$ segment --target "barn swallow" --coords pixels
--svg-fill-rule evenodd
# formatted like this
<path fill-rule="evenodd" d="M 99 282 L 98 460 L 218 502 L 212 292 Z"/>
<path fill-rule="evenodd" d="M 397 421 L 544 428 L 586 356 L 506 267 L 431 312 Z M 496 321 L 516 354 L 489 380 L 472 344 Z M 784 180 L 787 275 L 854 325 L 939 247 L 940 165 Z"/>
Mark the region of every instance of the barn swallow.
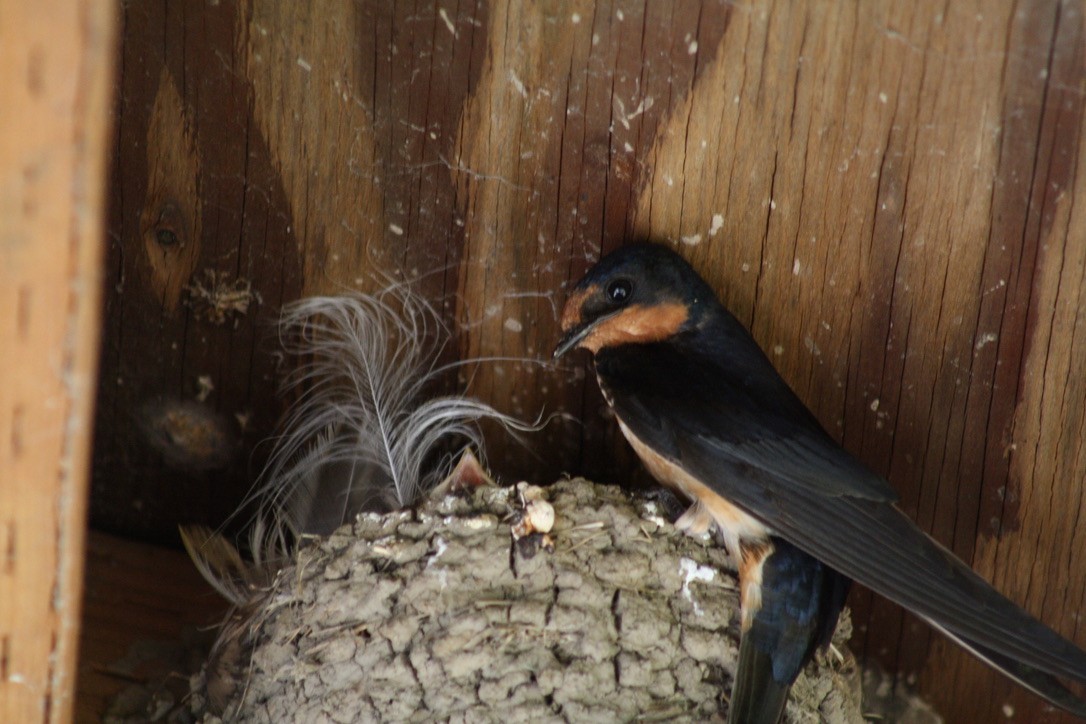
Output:
<path fill-rule="evenodd" d="M 1086 681 L 1086 653 L 1016 606 L 898 510 L 895 489 L 844 450 L 824 429 L 777 372 L 747 330 L 721 304 L 713 290 L 681 256 L 662 245 L 630 245 L 603 258 L 573 289 L 561 317 L 562 336 L 554 357 L 579 347 L 593 353 L 599 385 L 624 435 L 651 475 L 693 502 L 675 525 L 697 533 L 715 522 L 740 573 L 742 641 L 729 711 L 729 722 L 777 722 L 781 716 L 790 686 L 816 650 L 829 641 L 852 579 L 905 607 L 983 660 L 1054 705 L 1086 719 L 1086 706 L 1059 679 Z"/>

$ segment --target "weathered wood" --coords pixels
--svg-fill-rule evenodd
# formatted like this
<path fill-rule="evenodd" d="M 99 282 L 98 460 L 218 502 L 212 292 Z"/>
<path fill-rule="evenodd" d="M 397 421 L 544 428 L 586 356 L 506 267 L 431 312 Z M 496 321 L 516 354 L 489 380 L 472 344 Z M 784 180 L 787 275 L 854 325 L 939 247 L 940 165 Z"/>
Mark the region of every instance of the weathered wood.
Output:
<path fill-rule="evenodd" d="M 1082 10 L 1077 2 L 991 3 L 675 2 L 241 2 L 128 5 L 113 230 L 111 289 L 97 475 L 97 521 L 157 536 L 177 518 L 217 523 L 247 482 L 249 449 L 275 422 L 269 323 L 282 299 L 347 287 L 373 288 L 375 273 L 414 279 L 461 330 L 455 355 L 530 358 L 483 365 L 469 373 L 471 392 L 507 411 L 566 413 L 532 443 L 534 456 L 497 439 L 488 451 L 496 472 L 545 482 L 564 469 L 611 481 L 639 476 L 583 363 L 548 367 L 564 291 L 601 253 L 637 236 L 672 242 L 712 281 L 833 435 L 900 489 L 903 509 L 1016 600 L 1078 641 L 1076 614 L 1086 603 L 1086 568 L 1075 559 L 1086 465 L 1082 431 L 1081 241 L 1079 163 L 1086 79 Z M 897 609 L 860 592 L 855 646 L 923 684 L 951 720 L 992 720 L 1007 706 L 1033 721 L 1063 721 Z M 176 312 L 167 310 L 142 220 L 158 221 L 151 147 L 192 160 L 170 164 L 170 174 L 198 175 L 194 187 L 172 186 L 199 257 L 191 268 L 174 261 L 169 273 L 183 276 L 209 268 L 250 279 L 264 302 L 232 328 L 210 324 L 187 306 L 186 279 Z M 209 402 L 228 416 L 246 412 L 252 422 L 227 472 L 162 472 L 161 458 L 133 444 L 129 421 L 149 398 L 190 399 L 207 373 L 216 385 Z M 181 104 L 155 103 L 168 79 Z M 153 119 L 161 107 L 173 114 L 167 125 Z M 152 496 L 144 480 L 163 480 Z"/>
<path fill-rule="evenodd" d="M 60 0 L 37 3 L 0 3 L 0 62 L 6 77 L 0 88 L 0 381 L 0 722 L 63 722 L 71 719 L 83 574 L 83 558 L 94 382 L 97 369 L 106 164 L 115 34 L 114 6 L 110 2 Z"/>
<path fill-rule="evenodd" d="M 257 471 L 267 447 L 257 447 L 273 430 L 280 407 L 276 399 L 276 317 L 282 300 L 300 296 L 302 253 L 296 234 L 304 219 L 294 220 L 287 200 L 286 181 L 253 115 L 253 89 L 235 45 L 245 22 L 238 4 L 140 2 L 125 5 L 116 151 L 113 168 L 103 363 L 97 419 L 92 513 L 96 526 L 152 539 L 176 541 L 176 523 L 191 520 L 219 523 L 232 512 Z"/>
<path fill-rule="evenodd" d="M 87 539 L 86 576 L 83 621 L 80 643 L 75 722 L 100 724 L 115 697 L 128 686 L 143 685 L 150 689 L 166 680 L 165 691 L 153 691 L 161 699 L 187 690 L 186 671 L 211 643 L 193 633 L 208 630 L 223 619 L 227 605 L 202 579 L 185 552 L 135 542 L 91 531 Z"/>

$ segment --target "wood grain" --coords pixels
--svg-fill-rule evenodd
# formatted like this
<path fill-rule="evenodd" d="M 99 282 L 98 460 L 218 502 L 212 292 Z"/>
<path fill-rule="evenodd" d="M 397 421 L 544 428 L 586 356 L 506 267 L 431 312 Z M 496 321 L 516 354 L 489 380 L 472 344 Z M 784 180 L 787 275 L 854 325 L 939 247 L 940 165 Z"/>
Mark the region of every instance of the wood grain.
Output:
<path fill-rule="evenodd" d="M 266 333 L 280 303 L 305 293 L 374 285 L 380 275 L 409 279 L 441 308 L 459 335 L 446 356 L 500 356 L 450 382 L 509 412 L 560 415 L 525 451 L 496 437 L 487 450 L 496 473 L 545 482 L 565 470 L 616 483 L 642 478 L 582 360 L 549 366 L 565 291 L 597 257 L 631 238 L 673 243 L 705 274 L 834 436 L 895 485 L 909 514 L 1018 601 L 1062 632 L 1086 643 L 1075 616 L 1086 604 L 1086 568 L 1076 559 L 1086 462 L 1081 447 L 1086 391 L 1081 383 L 1081 141 L 1086 72 L 1083 11 L 1076 2 L 828 2 L 467 1 L 273 3 L 259 1 L 127 5 L 115 188 L 95 518 L 116 529 L 162 538 L 178 518 L 217 523 L 245 488 L 260 458 L 250 452 L 280 411 Z M 950 720 L 994 720 L 1008 706 L 1030 721 L 1064 721 L 884 601 L 858 591 L 854 647 L 922 685 Z M 206 404 L 228 418 L 242 412 L 251 423 L 227 472 L 177 472 L 133 442 L 129 421 L 148 399 L 190 399 L 208 373 L 216 385 Z M 150 143 L 187 152 L 191 208 L 200 210 L 199 255 L 173 314 L 161 303 L 140 222 L 154 205 Z M 188 306 L 186 289 L 205 268 L 250 280 L 264 302 L 234 324 L 213 326 Z M 167 79 L 180 100 L 171 131 L 152 120 Z"/>
<path fill-rule="evenodd" d="M 164 66 L 159 74 L 158 89 L 152 110 L 146 146 L 149 181 L 146 201 L 140 218 L 140 228 L 152 286 L 164 312 L 171 316 L 175 314 L 183 291 L 196 268 L 201 249 L 201 203 L 197 185 L 200 179 L 199 157 L 194 142 L 189 118 L 172 78 Z"/>
<path fill-rule="evenodd" d="M 6 3 L 0 13 L 0 60 L 7 79 L 0 87 L 0 295 L 0 531 L 0 719 L 6 722 L 63 722 L 71 719 L 83 575 L 83 557 L 94 382 L 97 371 L 105 185 L 115 25 L 112 3 L 58 0 L 39 3 Z"/>
<path fill-rule="evenodd" d="M 169 679 L 172 689 L 184 692 L 186 677 L 197 672 L 201 654 L 205 656 L 212 640 L 212 629 L 223 617 L 229 605 L 203 580 L 184 552 L 134 542 L 91 531 L 87 541 L 86 577 L 74 721 L 89 724 L 102 722 L 116 696 L 127 687 L 137 683 L 151 688 L 158 679 Z"/>
<path fill-rule="evenodd" d="M 244 27 L 245 73 L 253 88 L 253 114 L 259 130 L 267 140 L 272 162 L 282 181 L 298 238 L 305 240 L 303 262 L 306 294 L 336 293 L 353 286 L 371 290 L 376 285 L 366 272 L 383 264 L 391 270 L 399 267 L 383 261 L 386 234 L 394 238 L 386 226 L 380 180 L 375 161 L 375 141 L 372 117 L 362 99 L 366 90 L 358 62 L 329 49 L 348 47 L 359 26 L 357 6 L 336 2 L 284 3 L 273 0 L 255 1 L 248 9 L 248 24 Z"/>
<path fill-rule="evenodd" d="M 92 517 L 98 527 L 152 540 L 177 542 L 176 525 L 190 520 L 218 525 L 234 510 L 260 468 L 267 447 L 257 445 L 271 434 L 278 416 L 275 325 L 281 300 L 298 298 L 302 284 L 302 255 L 285 185 L 286 181 L 251 111 L 255 91 L 246 78 L 246 57 L 237 51 L 240 33 L 249 26 L 238 4 L 193 2 L 145 2 L 125 4 L 110 214 L 102 365 L 97 414 Z M 210 434 L 214 456 L 201 454 Z"/>

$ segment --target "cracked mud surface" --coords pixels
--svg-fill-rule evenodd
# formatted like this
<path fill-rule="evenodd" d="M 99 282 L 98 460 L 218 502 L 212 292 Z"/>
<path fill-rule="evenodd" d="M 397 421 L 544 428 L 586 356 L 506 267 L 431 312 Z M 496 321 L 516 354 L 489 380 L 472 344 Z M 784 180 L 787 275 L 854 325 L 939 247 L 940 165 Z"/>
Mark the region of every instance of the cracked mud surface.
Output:
<path fill-rule="evenodd" d="M 509 523 L 520 502 L 512 488 L 486 487 L 426 500 L 418 510 L 366 517 L 298 554 L 296 567 L 284 572 L 254 633 L 253 659 L 224 718 L 258 722 L 455 721 L 533 722 L 654 720 L 703 721 L 724 717 L 737 650 L 737 588 L 725 550 L 710 542 L 696 541 L 675 531 L 653 504 L 634 494 L 577 479 L 559 482 L 545 491 L 556 512 L 553 553 L 534 545 L 533 537 L 513 542 Z M 785 718 L 790 722 L 861 722 L 860 679 L 855 662 L 843 645 L 848 633 L 839 629 L 834 642 L 845 658 L 819 657 L 796 682 Z"/>

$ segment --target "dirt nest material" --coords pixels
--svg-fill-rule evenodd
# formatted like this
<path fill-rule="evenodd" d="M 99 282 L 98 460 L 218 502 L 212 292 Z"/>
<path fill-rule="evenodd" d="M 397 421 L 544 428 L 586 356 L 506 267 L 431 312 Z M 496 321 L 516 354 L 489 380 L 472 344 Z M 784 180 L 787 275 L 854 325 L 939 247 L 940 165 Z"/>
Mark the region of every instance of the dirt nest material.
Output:
<path fill-rule="evenodd" d="M 415 511 L 363 516 L 323 542 L 300 550 L 295 567 L 284 571 L 251 632 L 252 658 L 223 717 L 228 720 L 272 722 L 448 721 L 501 722 L 664 720 L 706 721 L 723 715 L 737 653 L 737 586 L 724 550 L 711 542 L 694 540 L 675 531 L 654 502 L 622 490 L 577 479 L 559 482 L 542 493 L 554 508 L 553 551 L 539 532 L 514 541 L 510 532 L 523 506 L 516 488 L 484 487 L 430 498 Z M 838 630 L 833 653 L 811 664 L 795 685 L 786 716 L 788 722 L 861 722 L 860 679 L 855 662 L 845 647 L 848 623 Z"/>

